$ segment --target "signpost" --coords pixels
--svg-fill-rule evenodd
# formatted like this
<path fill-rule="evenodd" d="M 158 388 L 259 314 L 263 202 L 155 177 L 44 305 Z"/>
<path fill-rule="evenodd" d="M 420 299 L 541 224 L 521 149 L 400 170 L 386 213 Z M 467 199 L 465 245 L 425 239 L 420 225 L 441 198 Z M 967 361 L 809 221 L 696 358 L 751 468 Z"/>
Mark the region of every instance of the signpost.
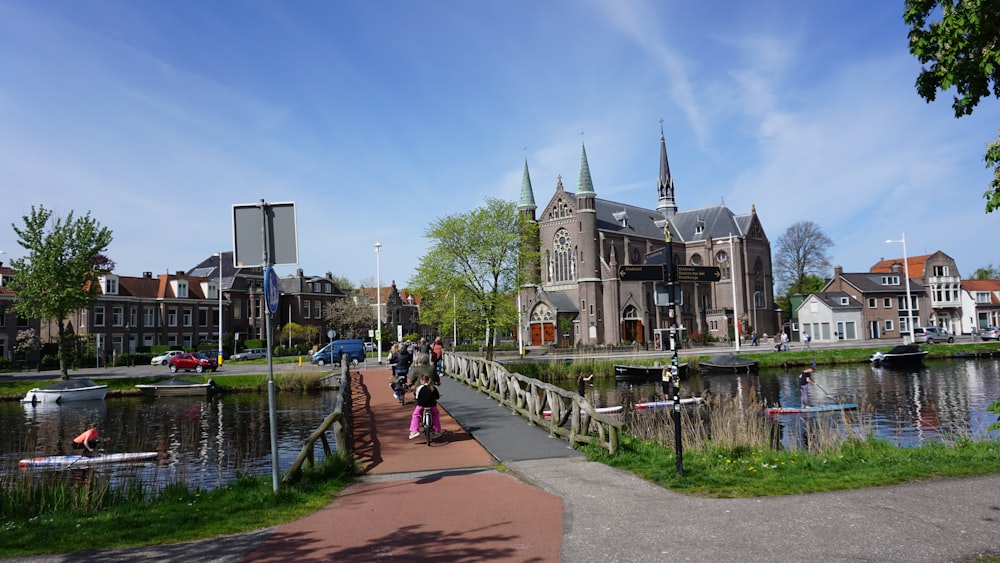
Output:
<path fill-rule="evenodd" d="M 661 265 L 624 265 L 619 267 L 618 276 L 622 281 L 665 281 L 665 268 Z"/>
<path fill-rule="evenodd" d="M 721 271 L 719 267 L 701 266 L 686 266 L 678 265 L 674 267 L 675 281 L 680 282 L 715 282 L 721 280 Z"/>

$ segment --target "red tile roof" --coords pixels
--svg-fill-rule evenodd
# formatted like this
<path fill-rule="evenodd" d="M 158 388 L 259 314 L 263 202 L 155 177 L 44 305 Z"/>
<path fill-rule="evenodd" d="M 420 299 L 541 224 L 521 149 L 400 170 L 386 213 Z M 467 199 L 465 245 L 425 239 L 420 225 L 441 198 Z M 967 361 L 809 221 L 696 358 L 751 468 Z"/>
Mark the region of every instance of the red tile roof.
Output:
<path fill-rule="evenodd" d="M 912 256 L 907 257 L 908 273 L 910 278 L 923 278 L 926 261 L 933 255 L 927 254 L 928 255 Z M 890 259 L 883 259 L 870 268 L 870 273 L 891 273 L 893 264 L 899 264 L 901 269 L 901 273 L 903 273 L 903 258 L 892 258 Z"/>

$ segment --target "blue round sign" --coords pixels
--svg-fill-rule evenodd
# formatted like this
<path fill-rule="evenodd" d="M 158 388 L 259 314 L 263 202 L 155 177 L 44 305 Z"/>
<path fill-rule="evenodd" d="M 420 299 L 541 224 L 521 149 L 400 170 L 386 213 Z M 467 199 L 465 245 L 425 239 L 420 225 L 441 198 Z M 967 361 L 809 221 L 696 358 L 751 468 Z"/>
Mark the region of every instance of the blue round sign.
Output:
<path fill-rule="evenodd" d="M 268 310 L 273 314 L 277 313 L 279 302 L 279 281 L 277 275 L 272 267 L 268 266 L 265 272 L 264 283 L 264 288 L 265 300 Z"/>

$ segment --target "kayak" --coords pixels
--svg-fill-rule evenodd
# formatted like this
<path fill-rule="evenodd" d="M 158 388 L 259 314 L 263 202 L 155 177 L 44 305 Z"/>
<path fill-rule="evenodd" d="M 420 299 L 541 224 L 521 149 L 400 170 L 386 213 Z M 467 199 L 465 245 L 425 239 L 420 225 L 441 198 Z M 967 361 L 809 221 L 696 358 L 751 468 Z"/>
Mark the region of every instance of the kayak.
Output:
<path fill-rule="evenodd" d="M 51 468 L 86 467 L 91 465 L 143 461 L 158 457 L 158 452 L 133 452 L 129 453 L 100 454 L 92 456 L 75 455 L 47 456 L 19 460 L 18 467 Z"/>
<path fill-rule="evenodd" d="M 782 407 L 766 408 L 765 411 L 768 414 L 798 414 L 823 412 L 849 410 L 856 409 L 858 404 L 850 403 L 823 405 L 803 407 Z"/>
<path fill-rule="evenodd" d="M 675 404 L 673 400 L 667 400 L 665 401 L 658 401 L 637 403 L 634 408 L 637 410 L 656 410 L 671 407 Z M 700 397 L 691 397 L 680 399 L 681 405 L 699 404 L 704 400 Z"/>

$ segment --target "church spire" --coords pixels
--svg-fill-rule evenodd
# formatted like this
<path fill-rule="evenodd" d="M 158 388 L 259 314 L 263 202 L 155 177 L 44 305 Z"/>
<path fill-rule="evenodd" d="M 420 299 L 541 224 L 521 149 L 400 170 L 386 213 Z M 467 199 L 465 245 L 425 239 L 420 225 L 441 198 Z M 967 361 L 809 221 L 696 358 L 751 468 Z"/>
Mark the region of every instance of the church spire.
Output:
<path fill-rule="evenodd" d="M 533 190 L 529 173 L 527 161 L 526 157 L 525 157 L 519 206 L 517 207 L 522 211 L 533 211 L 537 208 L 533 194 Z"/>
<path fill-rule="evenodd" d="M 668 219 L 672 218 L 677 212 L 677 206 L 675 200 L 673 180 L 669 168 L 669 164 L 665 144 L 665 138 L 663 130 L 663 121 L 661 118 L 660 159 L 660 170 L 657 184 L 658 200 L 657 211 L 660 211 Z"/>
<path fill-rule="evenodd" d="M 581 163 L 580 168 L 579 185 L 577 195 L 580 196 L 596 196 L 593 185 L 586 152 L 585 147 L 582 142 Z"/>

